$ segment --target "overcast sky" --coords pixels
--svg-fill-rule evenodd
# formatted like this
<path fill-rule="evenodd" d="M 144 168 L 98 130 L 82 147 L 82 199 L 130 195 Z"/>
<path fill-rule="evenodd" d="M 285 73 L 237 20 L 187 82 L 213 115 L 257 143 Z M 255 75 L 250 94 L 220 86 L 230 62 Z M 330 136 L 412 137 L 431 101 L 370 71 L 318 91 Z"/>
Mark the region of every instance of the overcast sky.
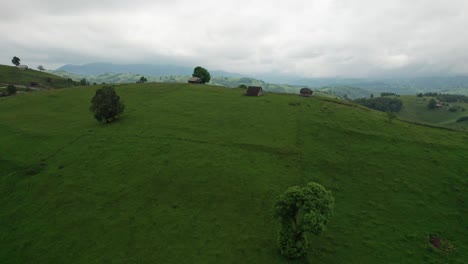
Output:
<path fill-rule="evenodd" d="M 12 56 L 19 56 L 23 63 L 34 67 L 41 64 L 50 70 L 65 64 L 81 64 L 95 62 L 168 64 L 191 66 L 201 65 L 209 68 L 249 74 L 277 72 L 307 77 L 372 77 L 393 74 L 425 75 L 468 74 L 468 0 L 321 0 L 287 1 L 267 0 L 263 1 L 249 0 L 224 1 L 218 0 L 157 0 L 153 1 L 93 0 L 70 1 L 66 0 L 0 0 L 0 64 L 11 64 Z"/>

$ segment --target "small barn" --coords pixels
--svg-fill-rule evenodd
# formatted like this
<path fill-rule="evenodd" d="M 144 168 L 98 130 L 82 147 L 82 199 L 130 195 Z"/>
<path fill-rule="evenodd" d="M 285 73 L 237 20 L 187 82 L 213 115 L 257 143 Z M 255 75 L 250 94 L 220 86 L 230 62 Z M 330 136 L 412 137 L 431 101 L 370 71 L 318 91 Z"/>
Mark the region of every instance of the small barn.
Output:
<path fill-rule="evenodd" d="M 300 96 L 309 97 L 313 95 L 313 91 L 311 89 L 307 88 L 304 88 L 300 89 Z"/>
<path fill-rule="evenodd" d="M 202 82 L 203 81 L 199 78 L 197 77 L 193 77 L 189 79 L 188 82 L 188 83 L 195 84 L 201 84 Z"/>
<path fill-rule="evenodd" d="M 262 87 L 258 86 L 250 86 L 247 88 L 246 95 L 249 96 L 261 96 L 263 91 Z"/>
<path fill-rule="evenodd" d="M 27 65 L 20 65 L 16 67 L 21 70 L 25 70 L 29 68 L 28 67 Z"/>

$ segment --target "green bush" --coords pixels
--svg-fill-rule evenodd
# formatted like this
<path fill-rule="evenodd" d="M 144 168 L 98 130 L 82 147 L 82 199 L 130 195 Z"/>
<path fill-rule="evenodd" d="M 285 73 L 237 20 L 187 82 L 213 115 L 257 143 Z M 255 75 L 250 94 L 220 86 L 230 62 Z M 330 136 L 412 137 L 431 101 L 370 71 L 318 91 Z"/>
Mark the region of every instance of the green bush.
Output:
<path fill-rule="evenodd" d="M 468 116 L 464 116 L 459 118 L 455 121 L 458 122 L 468 121 Z"/>
<path fill-rule="evenodd" d="M 431 99 L 428 104 L 428 108 L 431 109 L 435 109 L 437 105 L 437 101 L 435 99 Z"/>
<path fill-rule="evenodd" d="M 211 81 L 211 76 L 209 72 L 204 68 L 199 66 L 198 65 L 195 69 L 194 67 L 194 73 L 193 71 L 192 77 L 197 77 L 201 79 L 202 83 L 209 83 L 210 79 Z"/>
<path fill-rule="evenodd" d="M 100 122 L 104 120 L 108 123 L 113 120 L 121 114 L 124 110 L 124 104 L 120 101 L 120 97 L 116 93 L 112 86 L 104 86 L 96 91 L 95 95 L 92 100 L 92 104 L 90 110 L 94 113 L 94 117 Z"/>
<path fill-rule="evenodd" d="M 396 98 L 382 97 L 379 97 L 375 98 L 363 98 L 354 100 L 354 102 L 367 107 L 370 108 L 381 111 L 388 112 L 399 112 L 401 109 L 403 104 L 401 100 Z"/>
<path fill-rule="evenodd" d="M 11 84 L 7 86 L 7 94 L 9 95 L 13 95 L 17 93 L 17 89 L 16 86 L 15 86 Z"/>
<path fill-rule="evenodd" d="M 332 215 L 332 211 L 334 200 L 330 192 L 320 185 L 316 183 L 310 183 L 304 187 L 295 186 L 288 188 L 285 193 L 278 197 L 274 208 L 275 216 L 279 218 L 281 226 L 278 236 L 278 244 L 280 252 L 283 256 L 290 258 L 298 258 L 302 256 L 307 252 L 308 244 L 305 234 L 308 232 L 313 234 L 318 235 L 322 232 Z"/>
<path fill-rule="evenodd" d="M 453 106 L 448 109 L 450 112 L 456 112 L 460 109 L 457 107 Z"/>

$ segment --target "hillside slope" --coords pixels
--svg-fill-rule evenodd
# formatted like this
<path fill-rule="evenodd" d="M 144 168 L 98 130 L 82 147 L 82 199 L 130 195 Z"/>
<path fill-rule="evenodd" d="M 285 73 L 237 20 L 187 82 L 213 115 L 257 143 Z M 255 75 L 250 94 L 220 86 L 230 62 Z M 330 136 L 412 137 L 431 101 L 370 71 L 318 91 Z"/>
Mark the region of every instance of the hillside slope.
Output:
<path fill-rule="evenodd" d="M 277 222 L 272 216 L 273 199 L 292 185 L 302 185 L 314 181 L 333 191 L 336 202 L 334 217 L 323 235 L 310 238 L 311 246 L 307 258 L 296 263 L 466 263 L 468 259 L 468 231 L 465 226 L 468 215 L 468 134 L 413 125 L 397 121 L 389 124 L 384 113 L 313 97 L 306 98 L 290 95 L 268 94 L 262 97 L 244 97 L 240 89 L 230 89 L 201 85 L 173 84 L 118 85 L 117 90 L 127 107 L 121 119 L 108 125 L 96 123 L 88 109 L 96 87 L 56 90 L 0 100 L 0 216 L 0 259 L 2 263 L 290 263 L 278 254 L 276 247 Z M 437 233 L 456 248 L 446 254 L 429 246 L 429 234 Z"/>
<path fill-rule="evenodd" d="M 299 94 L 299 91 L 302 87 L 284 84 L 272 84 L 252 78 L 242 77 L 212 77 L 209 85 L 222 86 L 233 88 L 237 87 L 242 84 L 249 86 L 262 86 L 265 91 L 279 93 L 286 93 Z M 79 75 L 64 71 L 48 71 L 54 74 L 67 78 L 71 78 L 76 81 L 86 78 L 91 84 L 94 83 L 100 84 L 104 83 L 111 84 L 136 83 L 142 75 L 141 74 L 127 73 L 108 73 L 97 75 L 93 75 L 89 76 Z M 171 75 L 167 76 L 158 76 L 160 77 L 145 76 L 149 82 L 176 83 L 187 83 L 187 81 L 190 77 L 190 75 Z M 339 87 L 332 92 L 330 92 L 326 89 L 314 89 L 315 93 L 321 96 L 334 98 L 338 98 L 340 94 L 345 94 L 345 92 L 341 92 Z M 348 92 L 348 94 L 353 94 L 352 92 Z"/>
<path fill-rule="evenodd" d="M 468 122 L 457 122 L 457 119 L 464 116 L 468 116 L 468 103 L 457 102 L 455 103 L 449 103 L 449 106 L 445 106 L 441 108 L 437 109 L 428 109 L 428 101 L 434 97 L 400 96 L 399 99 L 402 99 L 403 105 L 401 111 L 397 114 L 405 119 L 450 127 L 460 129 L 468 129 Z M 449 111 L 450 106 L 458 106 L 467 110 L 463 111 L 459 110 L 454 112 Z"/>
<path fill-rule="evenodd" d="M 38 87 L 47 88 L 63 88 L 67 87 L 74 86 L 73 82 L 71 82 L 65 78 L 52 74 L 31 69 L 25 70 L 21 70 L 17 68 L 12 66 L 0 65 L 0 83 L 17 84 L 17 85 L 30 86 L 32 81 L 38 83 Z"/>

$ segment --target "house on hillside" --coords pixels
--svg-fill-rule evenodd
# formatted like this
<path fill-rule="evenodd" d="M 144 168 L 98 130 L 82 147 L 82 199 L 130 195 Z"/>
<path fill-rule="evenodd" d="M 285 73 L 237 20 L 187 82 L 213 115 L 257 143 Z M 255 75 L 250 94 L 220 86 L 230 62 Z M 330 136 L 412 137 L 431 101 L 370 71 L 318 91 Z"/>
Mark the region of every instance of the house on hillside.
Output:
<path fill-rule="evenodd" d="M 247 88 L 246 95 L 249 96 L 261 96 L 263 91 L 262 87 L 258 86 L 250 86 Z"/>
<path fill-rule="evenodd" d="M 25 70 L 29 68 L 28 67 L 27 65 L 20 65 L 16 67 L 21 70 Z"/>
<path fill-rule="evenodd" d="M 313 91 L 311 89 L 307 88 L 303 88 L 301 89 L 300 90 L 300 96 L 307 97 L 309 97 L 313 95 Z"/>
<path fill-rule="evenodd" d="M 199 78 L 197 77 L 193 77 L 189 79 L 188 78 L 188 83 L 195 84 L 201 84 L 202 82 L 203 81 Z"/>

